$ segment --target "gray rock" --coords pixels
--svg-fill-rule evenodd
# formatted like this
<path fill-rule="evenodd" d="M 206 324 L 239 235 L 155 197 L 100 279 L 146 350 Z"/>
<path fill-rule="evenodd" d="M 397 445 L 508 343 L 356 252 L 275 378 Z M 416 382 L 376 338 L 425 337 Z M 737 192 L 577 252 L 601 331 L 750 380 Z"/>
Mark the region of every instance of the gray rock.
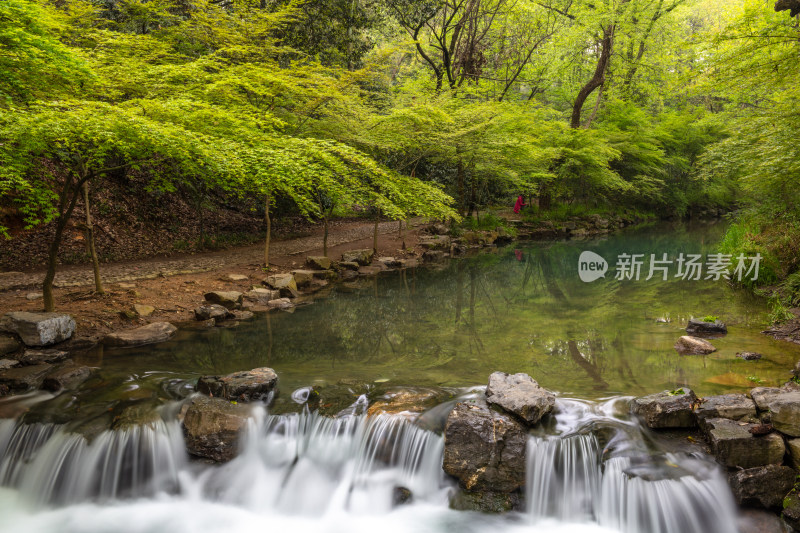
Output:
<path fill-rule="evenodd" d="M 794 383 L 780 388 L 773 388 L 759 387 L 751 390 L 751 395 L 759 410 L 768 412 L 773 426 L 780 432 L 793 437 L 800 437 L 800 390 L 796 389 Z"/>
<path fill-rule="evenodd" d="M 298 296 L 297 288 L 297 284 L 292 274 L 276 274 L 267 277 L 265 283 L 271 288 L 279 291 L 282 297 L 286 297 L 293 298 Z"/>
<path fill-rule="evenodd" d="M 519 373 L 511 375 L 503 372 L 495 372 L 490 376 L 486 392 L 486 400 L 489 404 L 498 406 L 507 412 L 518 417 L 530 425 L 536 425 L 542 417 L 551 412 L 555 404 L 555 395 L 539 386 L 537 382 L 528 375 L 523 373 Z"/>
<path fill-rule="evenodd" d="M 444 235 L 439 235 L 435 236 L 424 236 L 419 239 L 419 246 L 429 251 L 449 251 L 451 247 L 451 237 Z"/>
<path fill-rule="evenodd" d="M 342 262 L 348 263 L 355 262 L 362 266 L 369 265 L 372 261 L 375 252 L 371 249 L 361 249 L 359 250 L 353 250 L 342 253 Z"/>
<path fill-rule="evenodd" d="M 294 270 L 290 273 L 292 273 L 297 287 L 303 287 L 307 286 L 311 283 L 314 278 L 316 271 L 312 270 Z"/>
<path fill-rule="evenodd" d="M 110 347 L 132 347 L 162 342 L 168 340 L 178 330 L 175 326 L 168 322 L 155 322 L 135 329 L 112 333 L 106 336 L 103 340 L 103 344 Z"/>
<path fill-rule="evenodd" d="M 516 492 L 508 493 L 489 491 L 468 491 L 459 489 L 453 496 L 450 501 L 450 508 L 455 510 L 497 514 L 508 512 L 514 510 L 521 510 L 522 504 L 522 499 L 520 494 Z"/>
<path fill-rule="evenodd" d="M 187 450 L 192 455 L 220 462 L 229 461 L 235 457 L 239 448 L 239 440 L 243 429 L 246 425 L 250 410 L 244 406 L 236 405 L 225 399 L 200 396 L 193 399 L 187 409 L 183 419 L 183 427 Z"/>
<path fill-rule="evenodd" d="M 736 357 L 740 358 L 747 361 L 759 360 L 764 356 L 760 353 L 752 352 L 737 352 Z"/>
<path fill-rule="evenodd" d="M 21 345 L 17 340 L 10 336 L 0 335 L 0 356 L 4 356 L 11 353 L 15 352 L 20 349 Z"/>
<path fill-rule="evenodd" d="M 236 309 L 240 308 L 243 300 L 243 296 L 242 293 L 235 291 L 213 291 L 205 294 L 204 297 L 207 302 L 220 305 L 228 309 Z"/>
<path fill-rule="evenodd" d="M 37 365 L 49 363 L 51 364 L 61 362 L 67 359 L 69 354 L 64 351 L 52 349 L 36 350 L 27 349 L 18 359 L 22 365 Z"/>
<path fill-rule="evenodd" d="M 228 274 L 225 278 L 226 281 L 238 282 L 245 281 L 249 280 L 249 276 L 240 274 Z"/>
<path fill-rule="evenodd" d="M 0 372 L 19 366 L 20 366 L 20 362 L 16 360 L 10 359 L 0 359 Z"/>
<path fill-rule="evenodd" d="M 43 293 L 33 292 L 34 293 L 29 293 L 26 295 L 26 299 L 30 301 L 33 301 L 38 300 L 43 298 Z"/>
<path fill-rule="evenodd" d="M 330 258 L 323 256 L 308 256 L 306 260 L 307 265 L 311 267 L 316 270 L 326 270 L 330 269 L 332 265 L 332 261 Z"/>
<path fill-rule="evenodd" d="M 245 371 L 239 372 L 223 376 L 204 376 L 199 379 L 197 386 L 197 391 L 210 396 L 222 398 L 233 401 L 248 402 L 269 399 L 278 381 L 278 376 L 271 368 L 263 367 Z"/>
<path fill-rule="evenodd" d="M 67 314 L 49 313 L 12 312 L 6 314 L 0 321 L 0 331 L 16 333 L 25 345 L 33 347 L 47 346 L 67 340 L 74 334 L 76 325 L 72 317 Z"/>
<path fill-rule="evenodd" d="M 0 387 L 5 386 L 11 391 L 18 392 L 22 392 L 39 388 L 46 375 L 52 370 L 52 365 L 46 364 L 40 365 L 15 367 L 0 373 Z"/>
<path fill-rule="evenodd" d="M 246 310 L 240 311 L 238 310 L 233 312 L 233 318 L 240 321 L 253 319 L 252 318 L 256 315 L 251 311 Z"/>
<path fill-rule="evenodd" d="M 773 513 L 762 510 L 752 509 L 740 509 L 740 517 L 738 521 L 738 533 L 790 533 L 788 527 L 782 522 L 781 518 Z"/>
<path fill-rule="evenodd" d="M 147 426 L 152 427 L 162 419 L 155 405 L 147 403 L 126 406 L 114 419 L 111 429 L 117 431 L 124 430 L 140 426 Z"/>
<path fill-rule="evenodd" d="M 488 491 L 506 493 L 514 492 L 525 484 L 526 450 L 528 436 L 526 428 L 514 418 L 491 409 L 483 402 L 476 403 L 458 403 L 448 416 L 444 432 L 445 441 L 443 467 L 445 472 L 457 478 L 461 487 L 470 491 Z"/>
<path fill-rule="evenodd" d="M 194 312 L 196 320 L 201 321 L 212 319 L 217 320 L 223 320 L 234 316 L 232 312 L 227 308 L 218 304 L 212 304 L 210 305 L 203 305 L 195 309 Z"/>
<path fill-rule="evenodd" d="M 705 355 L 716 351 L 716 348 L 709 342 L 698 337 L 688 336 L 681 336 L 675 344 L 674 349 L 682 355 Z"/>
<path fill-rule="evenodd" d="M 270 300 L 267 304 L 270 308 L 287 309 L 295 306 L 289 298 L 279 298 L 281 299 Z"/>
<path fill-rule="evenodd" d="M 266 305 L 271 300 L 280 298 L 280 291 L 271 289 L 261 288 L 254 288 L 244 294 L 244 299 L 253 302 L 263 305 Z"/>
<path fill-rule="evenodd" d="M 707 322 L 696 319 L 690 319 L 685 330 L 689 335 L 696 336 L 721 336 L 727 334 L 727 328 L 725 324 L 717 320 L 713 322 Z"/>
<path fill-rule="evenodd" d="M 449 233 L 449 228 L 444 224 L 440 223 L 436 223 L 431 225 L 426 228 L 428 232 L 434 235 L 445 235 Z"/>
<path fill-rule="evenodd" d="M 380 273 L 383 269 L 377 266 L 363 266 L 358 269 L 359 275 L 364 276 L 374 276 Z"/>
<path fill-rule="evenodd" d="M 755 402 L 741 393 L 733 393 L 723 395 L 711 396 L 700 399 L 700 404 L 695 413 L 701 426 L 703 426 L 706 420 L 714 418 L 726 418 L 739 421 L 755 422 L 757 418 L 757 414 Z"/>
<path fill-rule="evenodd" d="M 789 457 L 789 462 L 794 469 L 800 471 L 800 438 L 796 439 L 786 439 L 787 452 Z"/>
<path fill-rule="evenodd" d="M 392 501 L 394 507 L 398 506 L 408 504 L 413 502 L 413 493 L 407 488 L 398 486 L 393 489 Z"/>
<path fill-rule="evenodd" d="M 761 507 L 768 509 L 775 509 L 780 508 L 784 497 L 793 487 L 796 474 L 792 468 L 786 466 L 768 465 L 733 472 L 729 476 L 729 482 L 736 501 L 739 505 Z"/>
<path fill-rule="evenodd" d="M 634 399 L 631 408 L 633 413 L 642 417 L 646 425 L 651 428 L 691 428 L 697 426 L 697 420 L 694 413 L 693 408 L 697 401 L 697 397 L 692 390 L 684 387 L 673 391 L 666 391 Z"/>
<path fill-rule="evenodd" d="M 397 268 L 401 266 L 401 262 L 393 257 L 379 257 L 376 261 L 389 268 Z"/>
<path fill-rule="evenodd" d="M 755 437 L 749 430 L 757 425 L 734 421 L 727 419 L 717 418 L 706 420 L 706 434 L 713 453 L 721 464 L 730 467 L 750 468 L 782 463 L 785 450 L 784 442 L 780 435 L 773 433 Z"/>
<path fill-rule="evenodd" d="M 72 389 L 76 388 L 91 376 L 92 371 L 89 367 L 76 364 L 73 362 L 69 362 L 56 368 L 48 374 L 44 379 L 41 386 L 42 389 L 54 392 L 63 389 Z"/>

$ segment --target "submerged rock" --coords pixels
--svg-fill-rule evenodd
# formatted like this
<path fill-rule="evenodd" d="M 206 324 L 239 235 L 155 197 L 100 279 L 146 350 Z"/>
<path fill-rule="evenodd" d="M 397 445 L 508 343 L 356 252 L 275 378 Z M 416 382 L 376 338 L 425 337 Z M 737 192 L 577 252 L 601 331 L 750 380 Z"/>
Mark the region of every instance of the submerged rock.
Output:
<path fill-rule="evenodd" d="M 700 399 L 700 404 L 695 413 L 702 427 L 707 419 L 716 418 L 725 418 L 740 421 L 755 422 L 757 416 L 756 405 L 753 400 L 740 393 L 733 393 L 729 394 L 708 397 Z"/>
<path fill-rule="evenodd" d="M 358 250 L 353 250 L 342 253 L 342 263 L 356 263 L 361 266 L 366 266 L 371 263 L 375 252 L 371 249 L 362 249 Z"/>
<path fill-rule="evenodd" d="M 782 464 L 785 448 L 783 439 L 776 432 L 760 436 L 753 435 L 750 430 L 756 424 L 749 424 L 720 418 L 706 420 L 706 433 L 712 452 L 720 463 L 729 467 L 738 467 L 746 469 L 773 464 Z"/>
<path fill-rule="evenodd" d="M 25 366 L 12 368 L 0 373 L 0 387 L 4 387 L 11 392 L 24 392 L 33 389 L 39 388 L 46 375 L 51 371 L 52 366 L 48 364 L 39 364 L 41 365 Z"/>
<path fill-rule="evenodd" d="M 53 371 L 47 374 L 42 383 L 41 388 L 53 392 L 64 389 L 72 389 L 76 388 L 90 377 L 93 371 L 88 367 L 79 365 L 70 361 L 53 370 Z"/>
<path fill-rule="evenodd" d="M 721 336 L 727 334 L 727 328 L 725 324 L 717 320 L 710 322 L 694 319 L 690 319 L 685 330 L 689 335 L 698 336 Z"/>
<path fill-rule="evenodd" d="M 444 433 L 445 438 L 443 468 L 445 472 L 457 478 L 461 487 L 470 491 L 487 491 L 505 493 L 513 492 L 523 486 L 525 482 L 526 450 L 528 436 L 526 428 L 514 418 L 490 409 L 485 402 L 458 403 L 448 416 Z"/>
<path fill-rule="evenodd" d="M 634 399 L 631 408 L 633 413 L 642 417 L 647 426 L 654 429 L 669 428 L 693 428 L 698 424 L 693 410 L 698 398 L 690 388 L 680 388 L 673 391 L 666 391 Z"/>
<path fill-rule="evenodd" d="M 391 414 L 406 414 L 415 415 L 423 412 L 428 409 L 441 403 L 448 394 L 443 391 L 428 389 L 400 389 L 387 392 L 384 398 L 377 400 L 369 406 L 367 413 L 373 415 L 384 413 Z"/>
<path fill-rule="evenodd" d="M 747 361 L 758 360 L 764 356 L 762 354 L 754 352 L 745 352 L 737 352 L 736 357 L 740 358 Z"/>
<path fill-rule="evenodd" d="M 9 312 L 0 321 L 0 331 L 15 332 L 26 346 L 38 347 L 51 345 L 70 339 L 74 333 L 76 326 L 75 322 L 69 314 L 51 313 Z"/>
<path fill-rule="evenodd" d="M 681 336 L 675 344 L 674 349 L 682 355 L 704 355 L 712 353 L 716 351 L 716 348 L 709 342 L 698 337 L 688 336 Z"/>
<path fill-rule="evenodd" d="M 495 372 L 490 376 L 486 392 L 486 400 L 489 404 L 498 406 L 505 411 L 518 417 L 523 420 L 529 425 L 535 425 L 542 417 L 551 412 L 555 404 L 555 395 L 543 388 L 527 374 L 519 373 L 511 375 L 503 372 Z"/>
<path fill-rule="evenodd" d="M 405 487 L 398 486 L 394 487 L 392 497 L 393 502 L 393 506 L 398 506 L 413 503 L 413 494 L 409 489 Z"/>
<path fill-rule="evenodd" d="M 197 386 L 197 391 L 206 395 L 223 398 L 233 401 L 249 402 L 268 399 L 278 382 L 278 376 L 271 368 L 263 367 L 222 376 L 204 376 L 199 379 Z"/>
<path fill-rule="evenodd" d="M 213 291 L 205 294 L 204 297 L 207 302 L 219 305 L 231 310 L 240 308 L 243 300 L 243 294 L 237 291 Z"/>
<path fill-rule="evenodd" d="M 249 409 L 243 406 L 233 404 L 229 401 L 221 398 L 212 398 L 205 396 L 198 396 L 191 401 L 186 410 L 183 421 L 183 427 L 187 450 L 192 455 L 220 462 L 225 462 L 234 458 L 238 452 L 241 433 L 246 426 L 249 413 Z"/>
<path fill-rule="evenodd" d="M 794 485 L 795 473 L 793 469 L 786 466 L 769 465 L 732 472 L 729 476 L 729 482 L 736 501 L 738 505 L 761 507 L 768 509 L 775 509 L 780 508 L 784 497 Z"/>
<path fill-rule="evenodd" d="M 103 344 L 112 347 L 132 347 L 139 346 L 161 342 L 168 340 L 178 330 L 175 326 L 168 322 L 155 322 L 135 329 L 112 333 L 106 336 L 103 340 Z"/>

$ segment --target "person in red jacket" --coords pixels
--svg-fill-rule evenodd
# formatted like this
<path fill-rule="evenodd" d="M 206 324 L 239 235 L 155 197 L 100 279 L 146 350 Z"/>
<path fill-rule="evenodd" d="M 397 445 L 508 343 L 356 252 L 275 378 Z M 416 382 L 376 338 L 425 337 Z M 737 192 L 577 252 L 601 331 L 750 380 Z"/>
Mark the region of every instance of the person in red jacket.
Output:
<path fill-rule="evenodd" d="M 529 205 L 524 203 L 524 199 L 522 195 L 519 195 L 516 201 L 514 208 L 514 213 L 518 215 L 522 207 Z"/>

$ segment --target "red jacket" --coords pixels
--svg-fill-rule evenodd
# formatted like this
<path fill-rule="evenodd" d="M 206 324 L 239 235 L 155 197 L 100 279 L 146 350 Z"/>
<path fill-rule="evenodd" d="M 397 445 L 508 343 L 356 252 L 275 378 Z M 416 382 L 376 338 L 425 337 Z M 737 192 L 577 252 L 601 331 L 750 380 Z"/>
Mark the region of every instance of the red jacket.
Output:
<path fill-rule="evenodd" d="M 517 214 L 520 212 L 521 208 L 528 205 L 524 203 L 523 195 L 519 195 L 517 199 L 514 208 L 514 213 Z"/>

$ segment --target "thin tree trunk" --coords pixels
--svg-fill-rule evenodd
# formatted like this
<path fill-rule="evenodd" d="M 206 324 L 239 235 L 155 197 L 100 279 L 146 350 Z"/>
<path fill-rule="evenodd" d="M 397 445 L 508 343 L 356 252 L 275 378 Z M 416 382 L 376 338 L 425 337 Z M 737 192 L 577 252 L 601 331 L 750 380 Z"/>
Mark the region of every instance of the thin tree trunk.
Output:
<path fill-rule="evenodd" d="M 85 212 L 86 228 L 86 238 L 93 267 L 95 286 L 95 290 L 97 294 L 105 294 L 100 275 L 100 269 L 98 257 L 96 252 L 95 239 L 95 234 L 90 211 L 89 188 L 89 184 L 87 180 L 82 186 L 82 190 L 86 213 Z"/>
<path fill-rule="evenodd" d="M 269 258 L 271 235 L 271 228 L 270 205 L 270 195 L 267 193 L 265 201 L 265 213 L 266 227 L 265 250 L 265 268 L 269 269 Z"/>
<path fill-rule="evenodd" d="M 373 251 L 377 256 L 378 250 L 378 234 L 379 218 L 377 218 L 376 217 L 374 226 L 373 245 Z"/>
<path fill-rule="evenodd" d="M 400 224 L 400 236 L 402 244 L 402 245 L 401 249 L 405 251 L 406 250 L 405 233 L 403 230 L 403 222 L 401 219 Z M 406 230 L 408 225 L 408 221 L 406 221 Z"/>
<path fill-rule="evenodd" d="M 59 210 L 59 216 L 56 223 L 56 232 L 50 246 L 48 256 L 47 270 L 42 286 L 44 310 L 48 312 L 54 311 L 55 307 L 53 291 L 53 284 L 56 273 L 58 258 L 58 252 L 65 228 L 76 204 L 79 196 L 80 185 L 76 185 L 77 189 L 73 190 L 71 199 L 69 198 L 71 177 L 67 177 L 61 194 Z"/>
<path fill-rule="evenodd" d="M 465 212 L 464 191 L 464 171 L 463 162 L 459 159 L 457 167 L 457 180 L 458 202 L 458 206 L 459 212 L 462 216 Z"/>
<path fill-rule="evenodd" d="M 599 88 L 597 99 L 592 113 L 586 124 L 584 126 L 585 129 L 589 129 L 592 123 L 596 117 L 602 100 L 605 85 L 601 85 L 600 90 Z"/>
<path fill-rule="evenodd" d="M 603 29 L 603 37 L 601 41 L 601 52 L 593 76 L 580 90 L 574 103 L 571 118 L 571 127 L 576 129 L 580 127 L 581 123 L 581 114 L 584 103 L 591 93 L 605 82 L 605 76 L 610 60 L 613 43 L 613 38 L 615 26 L 612 24 Z"/>
<path fill-rule="evenodd" d="M 323 245 L 323 253 L 324 257 L 328 256 L 327 246 L 329 231 L 329 227 L 328 218 L 326 214 L 323 219 L 324 226 Z"/>

